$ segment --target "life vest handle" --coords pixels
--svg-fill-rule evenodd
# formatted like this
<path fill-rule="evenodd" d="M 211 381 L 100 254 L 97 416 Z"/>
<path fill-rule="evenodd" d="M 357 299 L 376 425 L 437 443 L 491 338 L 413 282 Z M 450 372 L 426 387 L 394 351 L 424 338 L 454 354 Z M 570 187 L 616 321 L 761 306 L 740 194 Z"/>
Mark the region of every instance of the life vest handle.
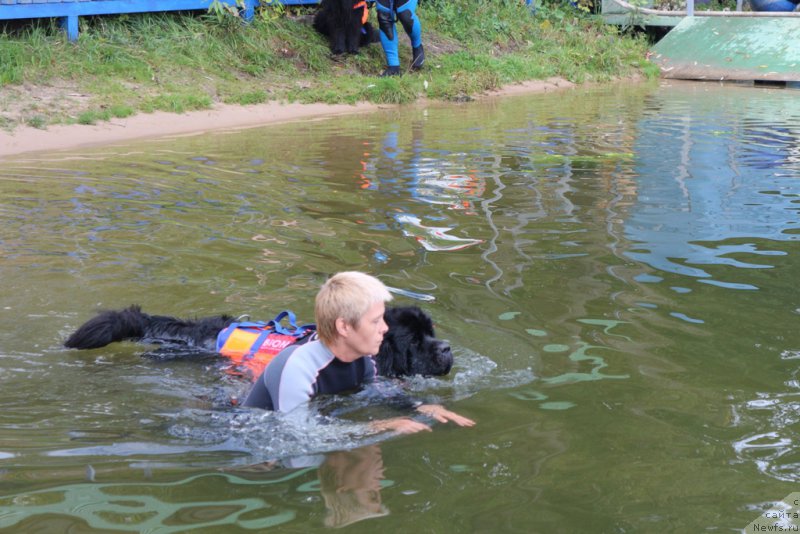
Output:
<path fill-rule="evenodd" d="M 272 325 L 276 333 L 287 335 L 291 335 L 294 333 L 286 329 L 281 323 L 284 318 L 288 318 L 289 324 L 292 328 L 293 332 L 297 330 L 296 317 L 292 311 L 288 310 L 284 310 L 276 316 L 273 320 L 268 323 Z"/>
<path fill-rule="evenodd" d="M 273 319 L 266 322 L 242 322 L 232 323 L 241 328 L 249 328 L 261 330 L 264 329 L 270 329 L 277 333 L 287 335 L 292 335 L 298 328 L 295 314 L 289 310 L 284 310 Z M 289 325 L 292 329 L 288 329 L 281 324 L 284 318 L 288 318 Z"/>
<path fill-rule="evenodd" d="M 242 359 L 246 360 L 252 359 L 270 335 L 274 333 L 277 333 L 289 336 L 295 338 L 294 344 L 316 331 L 316 324 L 308 324 L 297 327 L 296 324 L 293 332 L 287 332 L 289 331 L 281 332 L 267 328 L 262 331 L 251 345 L 249 349 Z"/>

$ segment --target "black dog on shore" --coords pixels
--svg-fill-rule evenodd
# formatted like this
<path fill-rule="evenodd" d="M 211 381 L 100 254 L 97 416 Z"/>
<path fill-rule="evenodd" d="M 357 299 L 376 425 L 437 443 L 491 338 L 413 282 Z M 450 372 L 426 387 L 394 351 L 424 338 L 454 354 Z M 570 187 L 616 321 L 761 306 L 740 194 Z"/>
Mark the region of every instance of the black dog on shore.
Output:
<path fill-rule="evenodd" d="M 156 344 L 183 347 L 206 353 L 215 353 L 218 334 L 237 320 L 233 317 L 225 315 L 196 319 L 182 319 L 166 316 L 150 315 L 142 312 L 139 306 L 134 305 L 122 310 L 101 312 L 78 328 L 64 343 L 67 348 L 84 349 L 100 348 L 114 342 L 130 340 Z M 440 376 L 448 374 L 452 366 L 453 358 L 450 346 L 444 341 L 436 339 L 431 318 L 417 306 L 387 308 L 384 318 L 389 328 L 383 339 L 379 352 L 375 357 L 377 371 L 381 376 L 394 377 L 418 375 L 429 376 Z"/>
<path fill-rule="evenodd" d="M 316 31 L 323 35 L 328 37 L 331 50 L 334 55 L 349 53 L 354 54 L 358 52 L 359 48 L 380 41 L 379 31 L 368 22 L 368 6 L 366 0 L 322 0 L 319 9 L 314 18 L 313 25 Z"/>

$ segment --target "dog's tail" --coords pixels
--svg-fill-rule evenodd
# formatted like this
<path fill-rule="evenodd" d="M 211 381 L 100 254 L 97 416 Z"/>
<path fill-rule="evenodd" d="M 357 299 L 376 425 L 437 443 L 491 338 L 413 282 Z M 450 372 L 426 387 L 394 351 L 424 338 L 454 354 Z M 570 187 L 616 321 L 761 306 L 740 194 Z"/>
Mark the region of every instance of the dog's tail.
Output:
<path fill-rule="evenodd" d="M 118 311 L 103 311 L 79 327 L 64 343 L 67 348 L 86 349 L 100 348 L 114 342 L 133 339 L 140 339 L 144 337 L 151 318 L 142 312 L 140 307 L 134 304 L 128 308 Z"/>

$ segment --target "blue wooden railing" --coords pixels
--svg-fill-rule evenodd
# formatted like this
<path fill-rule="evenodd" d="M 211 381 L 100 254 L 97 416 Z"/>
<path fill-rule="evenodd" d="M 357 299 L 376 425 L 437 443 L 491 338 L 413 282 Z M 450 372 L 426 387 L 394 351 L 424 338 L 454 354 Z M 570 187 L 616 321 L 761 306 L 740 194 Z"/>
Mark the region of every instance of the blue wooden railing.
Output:
<path fill-rule="evenodd" d="M 78 17 L 82 16 L 187 10 L 207 10 L 214 0 L 0 0 L 0 20 L 44 18 L 57 18 L 71 41 L 78 40 Z M 255 6 L 259 4 L 259 0 L 246 0 L 237 2 L 245 20 L 252 18 Z M 280 3 L 286 5 L 317 4 L 319 0 L 264 0 L 264 3 Z M 233 6 L 238 5 L 236 0 L 218 0 L 222 3 Z"/>
<path fill-rule="evenodd" d="M 214 0 L 0 0 L 0 20 L 44 18 L 57 18 L 61 27 L 66 31 L 69 40 L 74 41 L 78 39 L 78 17 L 82 16 L 173 11 L 207 10 Z M 250 20 L 254 13 L 254 9 L 259 3 L 270 4 L 298 5 L 317 4 L 320 0 L 247 0 L 218 0 L 222 3 L 231 6 L 238 6 L 245 20 Z M 531 9 L 535 9 L 535 0 L 525 0 Z"/>

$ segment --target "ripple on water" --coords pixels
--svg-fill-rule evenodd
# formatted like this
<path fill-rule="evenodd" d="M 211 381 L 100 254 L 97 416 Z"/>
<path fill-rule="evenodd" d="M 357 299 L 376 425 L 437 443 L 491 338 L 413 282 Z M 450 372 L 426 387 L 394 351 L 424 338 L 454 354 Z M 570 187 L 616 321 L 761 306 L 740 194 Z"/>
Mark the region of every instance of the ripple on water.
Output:
<path fill-rule="evenodd" d="M 755 425 L 756 430 L 733 442 L 732 446 L 736 455 L 740 460 L 754 463 L 758 470 L 768 476 L 788 482 L 800 482 L 800 435 L 797 430 L 800 419 L 800 393 L 795 392 L 776 394 L 759 394 L 758 398 L 743 403 L 739 425 Z"/>
<path fill-rule="evenodd" d="M 529 383 L 536 378 L 530 369 L 503 371 L 490 358 L 468 349 L 455 348 L 456 365 L 449 377 L 413 377 L 403 380 L 380 379 L 373 388 L 367 388 L 363 393 L 326 398 L 288 414 L 243 409 L 223 411 L 188 409 L 181 412 L 169 428 L 169 435 L 186 442 L 177 452 L 224 450 L 247 454 L 250 462 L 284 460 L 300 456 L 318 455 L 327 452 L 364 446 L 391 437 L 387 435 L 375 435 L 366 423 L 369 419 L 384 417 L 386 408 L 375 397 L 401 389 L 406 394 L 418 399 L 431 399 L 445 403 L 469 397 L 482 390 L 512 388 Z M 127 449 L 105 449 L 106 453 L 128 453 Z M 566 409 L 566 407 L 554 404 L 550 409 Z"/>

